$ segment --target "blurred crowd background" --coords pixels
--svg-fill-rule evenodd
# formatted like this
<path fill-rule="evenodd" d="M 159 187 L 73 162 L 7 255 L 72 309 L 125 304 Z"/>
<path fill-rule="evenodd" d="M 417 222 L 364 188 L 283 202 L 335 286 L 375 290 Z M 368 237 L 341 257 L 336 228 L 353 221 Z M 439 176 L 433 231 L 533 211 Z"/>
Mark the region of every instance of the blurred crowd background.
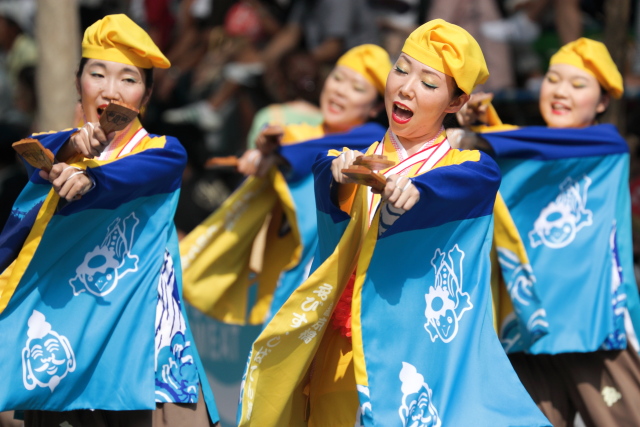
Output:
<path fill-rule="evenodd" d="M 536 99 L 550 56 L 562 45 L 583 36 L 605 41 L 625 79 L 625 97 L 613 105 L 603 120 L 617 125 L 631 147 L 631 185 L 635 217 L 640 218 L 640 168 L 637 161 L 640 121 L 640 0 L 0 0 L 0 227 L 5 223 L 13 201 L 27 179 L 10 145 L 33 132 L 48 131 L 45 117 L 63 113 L 48 100 L 47 93 L 61 88 L 39 84 L 56 71 L 56 64 L 71 61 L 63 54 L 77 48 L 72 67 L 76 67 L 81 35 L 86 27 L 106 14 L 125 13 L 146 29 L 172 62 L 170 70 L 156 70 L 153 97 L 142 118 L 148 132 L 177 136 L 190 154 L 180 205 L 176 219 L 177 227 L 186 234 L 224 201 L 243 178 L 231 169 L 206 169 L 206 159 L 215 156 L 238 155 L 251 146 L 258 130 L 268 121 L 297 120 L 315 123 L 322 120 L 316 104 L 324 78 L 342 52 L 361 43 L 376 43 L 386 48 L 394 61 L 407 35 L 421 23 L 438 17 L 464 27 L 481 43 L 492 76 L 480 90 L 494 92 L 494 105 L 504 122 L 519 125 L 542 125 Z M 74 36 L 77 43 L 57 44 L 51 35 Z M 79 112 L 66 127 L 76 126 L 82 117 Z M 74 73 L 66 71 L 69 83 L 73 84 Z M 640 220 L 634 228 L 640 237 Z M 78 97 L 69 85 L 69 96 Z M 45 34 L 45 24 L 52 28 Z"/>

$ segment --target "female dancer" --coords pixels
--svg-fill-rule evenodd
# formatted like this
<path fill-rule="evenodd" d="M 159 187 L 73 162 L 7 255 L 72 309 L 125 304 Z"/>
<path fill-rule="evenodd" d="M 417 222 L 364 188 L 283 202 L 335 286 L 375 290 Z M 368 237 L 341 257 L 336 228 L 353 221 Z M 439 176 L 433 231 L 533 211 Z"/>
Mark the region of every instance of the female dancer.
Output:
<path fill-rule="evenodd" d="M 263 425 L 506 426 L 516 425 L 537 426 L 549 425 L 524 390 L 503 353 L 491 324 L 488 253 L 491 243 L 491 214 L 500 177 L 496 163 L 478 150 L 463 152 L 450 148 L 442 124 L 446 114 L 458 112 L 475 86 L 489 77 L 479 44 L 462 28 L 436 19 L 419 27 L 406 41 L 401 54 L 387 80 L 384 103 L 391 125 L 383 140 L 370 146 L 366 155 L 384 155 L 395 165 L 378 167 L 387 179 L 383 189 L 374 193 L 341 171 L 354 165 L 361 153 L 346 149 L 338 156 L 323 157 L 313 166 L 320 233 L 319 256 L 324 262 L 290 297 L 255 342 L 246 371 L 239 422 L 242 427 L 256 422 Z M 346 305 L 346 314 L 337 312 Z"/>
<path fill-rule="evenodd" d="M 571 425 L 578 411 L 587 426 L 640 425 L 640 409 L 636 403 L 640 395 L 640 363 L 636 333 L 640 325 L 640 304 L 633 271 L 628 179 L 629 157 L 627 144 L 613 125 L 598 125 L 598 117 L 607 109 L 610 97 L 621 98 L 623 91 L 622 78 L 604 45 L 597 41 L 581 38 L 562 47 L 552 58 L 541 88 L 539 106 L 547 127 L 533 127 L 501 132 L 495 127 L 484 128 L 480 141 L 496 158 L 503 174 L 500 192 L 504 201 L 496 204 L 496 247 L 505 285 L 500 300 L 501 340 L 517 373 L 534 400 L 555 426 Z M 530 317 L 523 312 L 534 293 L 538 296 L 542 310 Z M 542 320 L 549 334 L 537 340 L 527 338 Z M 525 254 L 519 257 L 499 241 L 519 241 Z M 476 118 L 479 108 L 463 112 L 458 119 L 465 125 Z"/>
<path fill-rule="evenodd" d="M 218 420 L 215 404 L 191 336 L 181 300 L 180 261 L 173 219 L 187 154 L 174 137 L 148 134 L 136 117 L 124 130 L 107 133 L 100 124 L 100 117 L 111 102 L 124 103 L 138 110 L 144 106 L 151 95 L 153 67 L 167 68 L 171 65 L 147 34 L 125 15 L 109 15 L 90 26 L 84 34 L 81 59 L 76 81 L 86 124 L 78 129 L 35 135 L 42 145 L 54 153 L 56 161 L 50 171 L 31 171 L 30 181 L 15 204 L 12 216 L 0 238 L 0 335 L 6 344 L 0 354 L 0 362 L 5 370 L 4 385 L 0 390 L 0 410 L 24 410 L 26 426 L 88 425 L 178 425 L 209 426 Z"/>

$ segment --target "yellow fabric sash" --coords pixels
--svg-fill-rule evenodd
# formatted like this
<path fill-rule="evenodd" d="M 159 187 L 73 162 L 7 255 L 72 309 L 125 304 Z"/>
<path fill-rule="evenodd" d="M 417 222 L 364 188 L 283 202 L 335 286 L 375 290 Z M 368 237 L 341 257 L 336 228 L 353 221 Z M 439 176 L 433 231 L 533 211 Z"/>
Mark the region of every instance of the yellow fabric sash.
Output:
<path fill-rule="evenodd" d="M 222 322 L 241 325 L 250 324 L 262 324 L 268 313 L 279 277 L 283 270 L 291 268 L 299 262 L 302 250 L 300 234 L 298 229 L 295 205 L 283 175 L 274 167 L 265 178 L 250 177 L 212 214 L 180 242 L 183 273 L 183 295 L 187 301 L 204 313 Z M 322 137 L 324 133 L 321 125 L 298 124 L 285 126 L 282 144 L 286 145 Z M 257 300 L 249 311 L 249 288 L 257 283 Z M 282 226 L 291 226 L 291 233 L 280 233 Z M 261 241 L 262 232 L 266 228 L 266 241 Z M 286 217 L 286 224 L 281 221 Z"/>
<path fill-rule="evenodd" d="M 280 272 L 297 264 L 301 253 L 300 235 L 298 230 L 294 204 L 285 179 L 274 166 L 265 178 L 251 177 L 225 201 L 223 205 L 183 239 L 180 244 L 180 250 L 183 272 L 183 293 L 186 300 L 204 313 L 221 321 L 236 324 L 261 324 L 267 314 Z M 248 317 L 249 289 L 252 283 L 251 254 L 254 242 L 265 221 L 269 220 L 264 251 L 260 254 L 262 269 L 255 278 L 258 284 L 257 300 Z M 291 232 L 280 234 L 281 228 L 289 225 Z M 282 222 L 286 217 L 286 224 Z"/>
<path fill-rule="evenodd" d="M 494 237 L 493 246 L 491 254 L 492 260 L 492 292 L 494 315 L 494 327 L 498 333 L 503 321 L 514 309 L 500 270 L 500 266 L 497 260 L 497 256 L 496 247 L 505 248 L 515 254 L 522 265 L 529 265 L 529 260 L 523 242 L 504 200 L 498 191 L 494 208 Z"/>
<path fill-rule="evenodd" d="M 305 377 L 324 332 L 327 328 L 332 311 L 355 267 L 358 252 L 368 225 L 366 200 L 364 196 L 365 188 L 359 188 L 352 211 L 352 217 L 334 252 L 290 297 L 255 341 L 247 369 L 243 394 L 240 426 L 258 425 L 273 426 L 306 426 L 303 389 L 307 385 L 301 380 Z M 252 425 L 253 412 L 259 414 Z"/>

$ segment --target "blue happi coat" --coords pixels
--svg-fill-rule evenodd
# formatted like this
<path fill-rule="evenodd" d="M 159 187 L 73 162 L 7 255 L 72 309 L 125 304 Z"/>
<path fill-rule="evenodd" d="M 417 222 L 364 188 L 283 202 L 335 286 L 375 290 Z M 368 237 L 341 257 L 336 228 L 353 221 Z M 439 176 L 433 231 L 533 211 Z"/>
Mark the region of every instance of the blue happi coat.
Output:
<path fill-rule="evenodd" d="M 527 344 L 520 339 L 520 326 L 513 315 L 502 319 L 501 338 L 508 352 L 524 351 L 534 354 L 554 354 L 568 352 L 589 352 L 599 350 L 625 349 L 630 342 L 637 346 L 635 332 L 640 326 L 640 303 L 633 270 L 630 199 L 628 183 L 629 157 L 627 144 L 612 125 L 599 125 L 580 129 L 552 129 L 544 127 L 532 127 L 510 131 L 481 134 L 492 147 L 503 175 L 500 191 L 526 250 L 534 279 L 531 283 L 546 313 L 549 333 L 536 342 Z M 502 262 L 504 275 L 511 274 L 511 264 Z"/>
<path fill-rule="evenodd" d="M 182 304 L 181 273 L 176 231 L 172 223 L 187 155 L 176 138 L 148 134 L 136 120 L 135 136 L 126 147 L 127 153 L 110 160 L 83 160 L 71 164 L 87 171 L 97 185 L 80 200 L 69 203 L 62 203 L 49 182 L 39 177 L 37 170 L 30 169 L 30 180 L 13 207 L 12 214 L 0 238 L 0 339 L 4 343 L 0 358 L 4 373 L 0 396 L 0 410 L 40 410 L 63 411 L 80 409 L 127 410 L 156 409 L 156 402 L 188 403 L 197 401 L 201 389 L 213 422 L 218 420 L 215 403 L 199 360 Z M 45 147 L 56 153 L 76 129 L 36 136 Z"/>
<path fill-rule="evenodd" d="M 330 156 L 316 161 L 314 168 L 319 233 L 318 268 L 289 298 L 254 343 L 245 374 L 238 420 L 241 426 L 257 425 L 328 426 L 344 425 L 369 426 L 549 426 L 517 378 L 493 329 L 489 280 L 489 250 L 491 246 L 492 208 L 500 178 L 496 163 L 487 155 L 450 149 L 443 135 L 435 149 L 441 159 L 426 169 L 410 175 L 420 194 L 420 202 L 404 213 L 385 205 L 368 204 L 371 194 L 363 185 L 354 192 L 352 206 L 345 210 L 332 177 Z M 346 285 L 355 270 L 355 280 L 351 310 L 351 338 L 336 338 L 332 315 Z M 417 170 L 431 158 L 426 154 L 419 163 L 395 166 L 401 170 Z M 393 148 L 385 136 L 383 153 L 394 162 Z M 369 154 L 378 154 L 379 142 L 369 148 Z"/>

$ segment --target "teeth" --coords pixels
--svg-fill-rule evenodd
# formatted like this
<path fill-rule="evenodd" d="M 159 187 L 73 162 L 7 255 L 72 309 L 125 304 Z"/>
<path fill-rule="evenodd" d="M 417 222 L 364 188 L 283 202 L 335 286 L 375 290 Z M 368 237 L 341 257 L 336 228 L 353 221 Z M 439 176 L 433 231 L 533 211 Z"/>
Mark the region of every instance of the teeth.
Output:
<path fill-rule="evenodd" d="M 396 104 L 395 104 L 397 108 L 398 108 L 405 111 L 411 112 L 411 110 L 400 105 Z"/>

